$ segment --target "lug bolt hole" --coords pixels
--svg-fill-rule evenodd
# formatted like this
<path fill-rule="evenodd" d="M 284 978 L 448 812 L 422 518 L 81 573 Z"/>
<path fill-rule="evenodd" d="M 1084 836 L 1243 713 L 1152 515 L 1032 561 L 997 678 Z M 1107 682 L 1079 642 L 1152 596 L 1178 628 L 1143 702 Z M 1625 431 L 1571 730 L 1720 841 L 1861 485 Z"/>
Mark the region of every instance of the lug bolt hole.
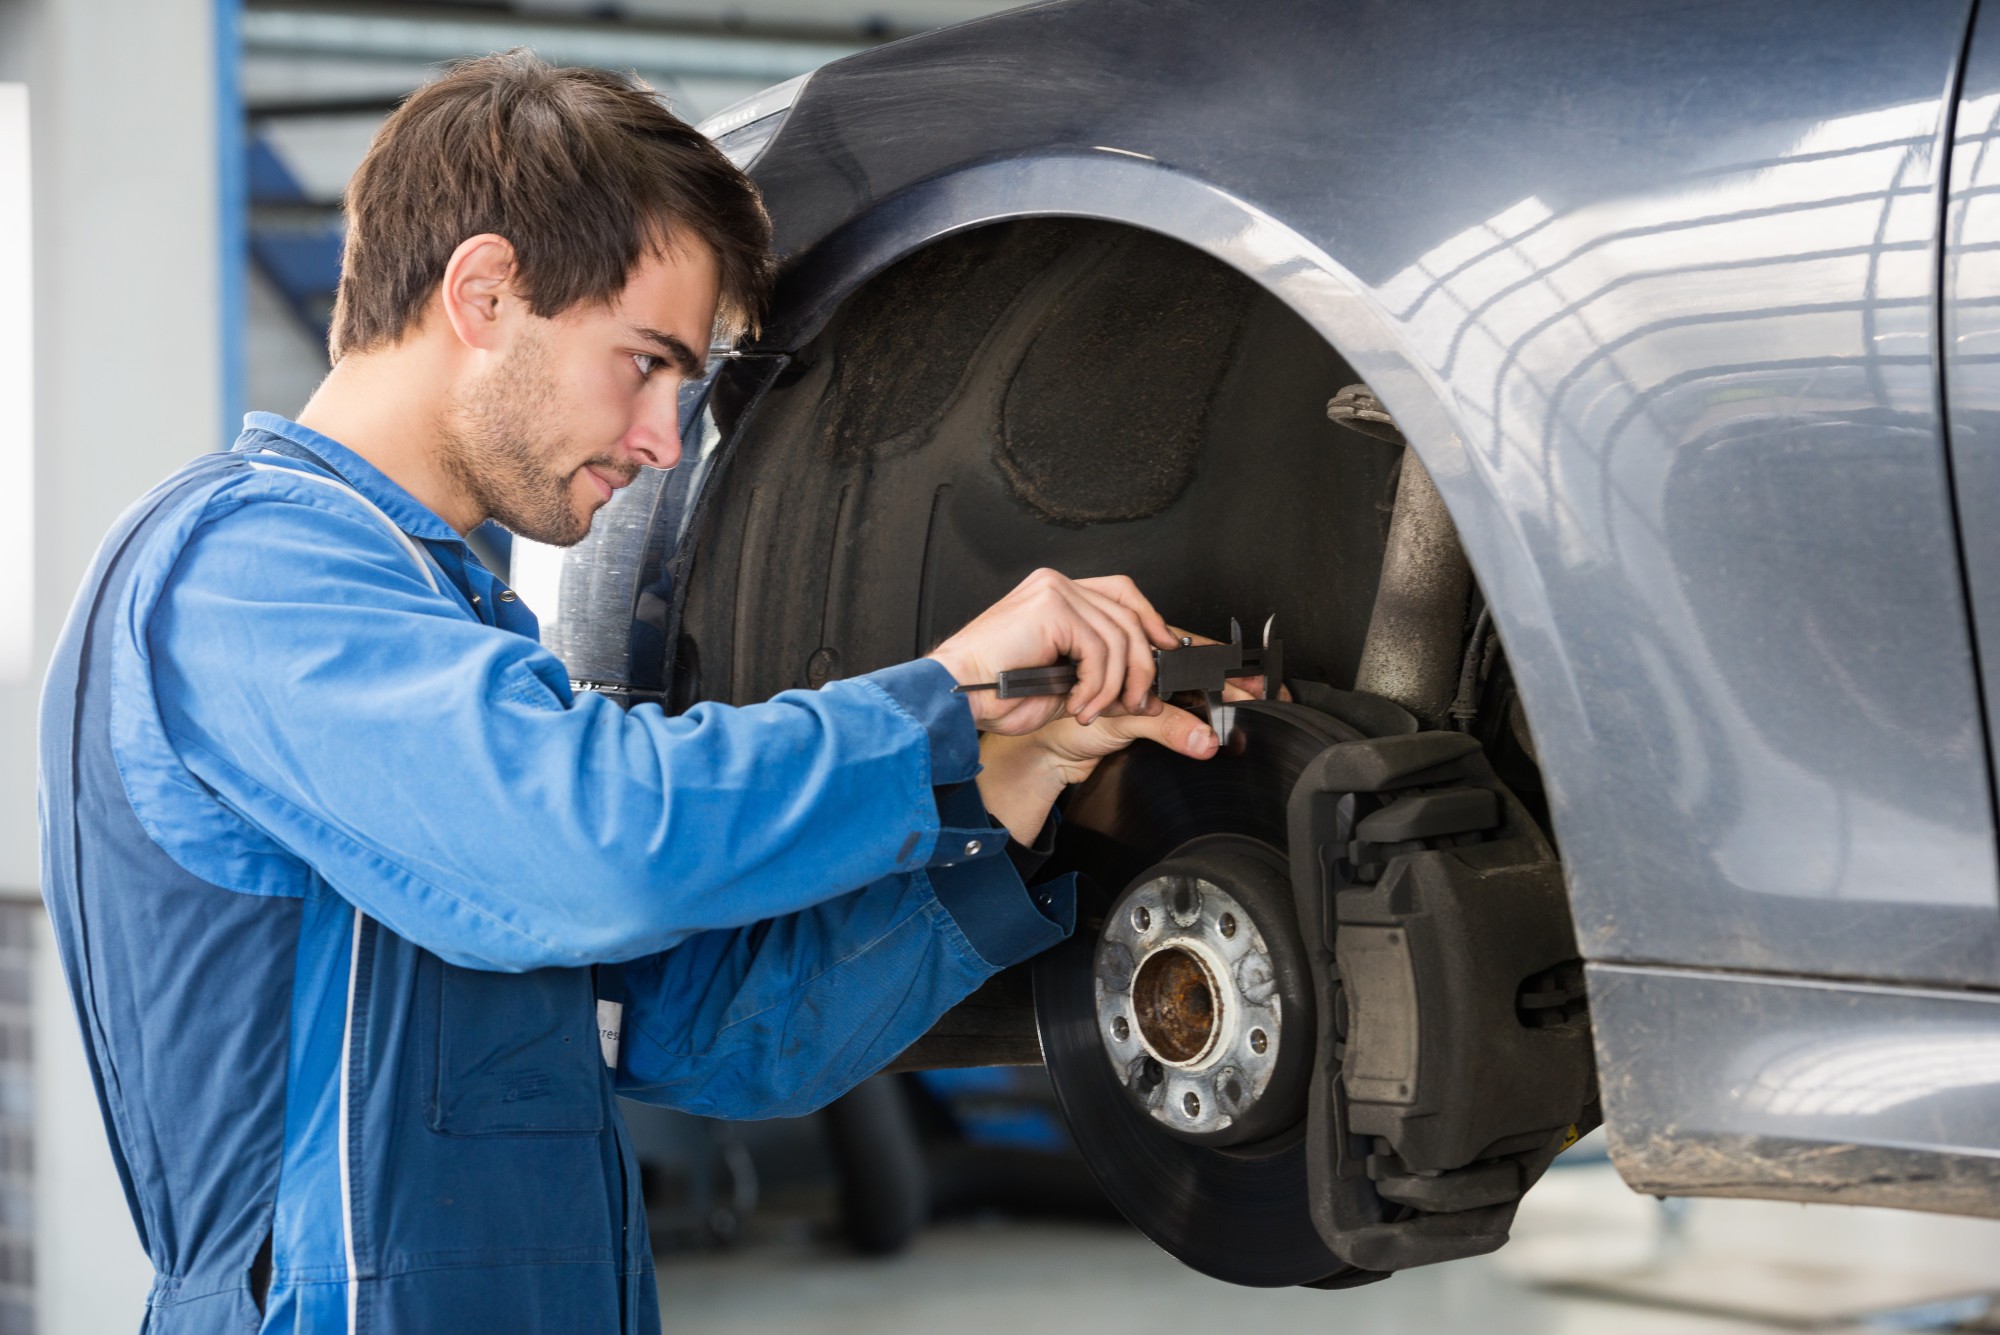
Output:
<path fill-rule="evenodd" d="M 1198 1095 L 1193 1092 L 1189 1092 L 1184 1095 L 1182 1103 L 1186 1116 L 1191 1119 L 1199 1118 L 1201 1105 Z"/>
<path fill-rule="evenodd" d="M 1151 924 L 1151 913 L 1144 905 L 1134 907 L 1131 914 L 1131 920 L 1135 928 L 1141 932 L 1147 931 Z"/>
<path fill-rule="evenodd" d="M 1130 1035 L 1130 1027 L 1128 1022 L 1122 1015 L 1113 1019 L 1111 1027 L 1112 1033 L 1115 1040 L 1122 1043 L 1128 1040 Z"/>
<path fill-rule="evenodd" d="M 1226 939 L 1233 939 L 1237 930 L 1237 922 L 1232 914 L 1225 913 L 1219 918 L 1218 927 L 1221 935 Z"/>
<path fill-rule="evenodd" d="M 1249 1036 L 1250 1045 L 1253 1052 L 1261 1055 L 1268 1051 L 1269 1041 L 1267 1034 L 1261 1029 L 1253 1029 Z"/>

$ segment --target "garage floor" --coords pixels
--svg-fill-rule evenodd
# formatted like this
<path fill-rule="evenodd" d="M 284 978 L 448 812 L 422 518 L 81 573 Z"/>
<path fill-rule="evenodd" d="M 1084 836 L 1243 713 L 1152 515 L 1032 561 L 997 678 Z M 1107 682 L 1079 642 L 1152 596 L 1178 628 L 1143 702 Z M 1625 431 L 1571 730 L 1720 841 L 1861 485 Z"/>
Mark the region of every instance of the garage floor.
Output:
<path fill-rule="evenodd" d="M 1509 1248 L 1496 1256 L 1405 1274 L 1389 1282 L 1344 1293 L 1248 1290 L 1217 1283 L 1178 1266 L 1136 1234 L 1111 1226 L 974 1221 L 934 1226 L 905 1255 L 885 1261 L 859 1260 L 822 1241 L 802 1222 L 759 1229 L 736 1251 L 679 1256 L 662 1261 L 660 1278 L 667 1330 L 731 1335 L 887 1335 L 945 1330 L 971 1335 L 1027 1330 L 1118 1335 L 1123 1332 L 1339 1329 L 1344 1334 L 1477 1331 L 1482 1335 L 1733 1335 L 1773 1331 L 1990 1330 L 1986 1290 L 2000 1290 L 2000 1222 L 1948 1219 L 1891 1212 L 1734 1201 L 1655 1202 L 1626 1192 L 1607 1163 L 1560 1168 L 1531 1195 Z"/>

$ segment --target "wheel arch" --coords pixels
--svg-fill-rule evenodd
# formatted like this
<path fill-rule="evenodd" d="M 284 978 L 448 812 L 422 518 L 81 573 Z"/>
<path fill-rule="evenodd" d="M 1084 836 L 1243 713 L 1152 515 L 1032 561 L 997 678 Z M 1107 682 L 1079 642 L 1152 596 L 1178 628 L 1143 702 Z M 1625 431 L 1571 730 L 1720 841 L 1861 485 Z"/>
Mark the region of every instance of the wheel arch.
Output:
<path fill-rule="evenodd" d="M 886 269 L 945 239 L 991 225 L 1034 218 L 1066 218 L 1113 224 L 1159 234 L 1219 261 L 1274 296 L 1324 339 L 1380 396 L 1439 489 L 1501 636 L 1538 746 L 1540 764 L 1554 806 L 1560 799 L 1559 761 L 1543 738 L 1583 737 L 1588 723 L 1538 570 L 1501 488 L 1470 450 L 1450 382 L 1418 356 L 1348 268 L 1303 233 L 1235 194 L 1147 158 L 1107 149 L 1093 152 L 1001 158 L 925 180 L 850 220 L 789 265 L 779 293 L 780 317 L 766 329 L 763 347 L 797 349 L 817 335 L 843 304 Z"/>

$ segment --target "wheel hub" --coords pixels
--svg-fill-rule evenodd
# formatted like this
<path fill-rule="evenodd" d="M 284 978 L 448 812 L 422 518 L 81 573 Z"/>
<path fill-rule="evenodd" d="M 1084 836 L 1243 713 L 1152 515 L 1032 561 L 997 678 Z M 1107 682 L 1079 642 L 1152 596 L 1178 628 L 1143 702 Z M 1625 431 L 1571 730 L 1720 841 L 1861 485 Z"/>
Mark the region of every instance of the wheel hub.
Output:
<path fill-rule="evenodd" d="M 1126 1092 L 1155 1122 L 1177 1134 L 1222 1139 L 1266 1092 L 1278 1062 L 1284 1010 L 1268 945 L 1252 914 L 1217 881 L 1191 868 L 1165 868 L 1132 886 L 1107 917 L 1095 955 L 1094 994 L 1104 1052 Z"/>

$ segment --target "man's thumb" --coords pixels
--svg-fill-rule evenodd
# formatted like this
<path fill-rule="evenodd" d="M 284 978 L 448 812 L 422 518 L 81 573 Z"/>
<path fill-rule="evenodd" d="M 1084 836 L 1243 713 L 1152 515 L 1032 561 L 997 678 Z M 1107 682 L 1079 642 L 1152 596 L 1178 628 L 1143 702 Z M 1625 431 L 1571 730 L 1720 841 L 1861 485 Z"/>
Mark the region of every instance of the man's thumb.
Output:
<path fill-rule="evenodd" d="M 1133 731 L 1177 752 L 1198 759 L 1205 759 L 1215 754 L 1218 744 L 1215 733 L 1201 718 L 1183 709 L 1168 704 L 1159 714 L 1151 716 L 1133 716 L 1129 721 L 1135 725 Z"/>

